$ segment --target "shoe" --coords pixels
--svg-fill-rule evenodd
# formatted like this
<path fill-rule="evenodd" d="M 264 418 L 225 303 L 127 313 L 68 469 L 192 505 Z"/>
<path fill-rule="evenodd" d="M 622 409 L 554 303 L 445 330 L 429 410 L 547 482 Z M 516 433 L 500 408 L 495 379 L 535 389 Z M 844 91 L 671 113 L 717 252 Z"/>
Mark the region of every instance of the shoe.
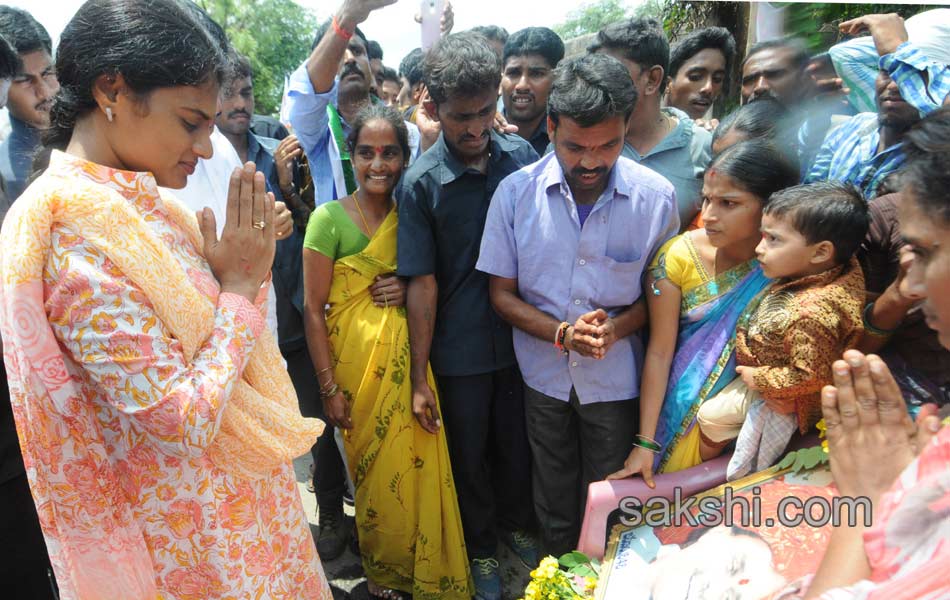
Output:
<path fill-rule="evenodd" d="M 540 553 L 538 544 L 535 538 L 529 534 L 523 531 L 514 531 L 510 532 L 504 531 L 500 536 L 504 543 L 515 553 L 526 568 L 533 569 L 537 567 L 540 560 Z"/>
<path fill-rule="evenodd" d="M 322 561 L 332 561 L 342 555 L 347 546 L 348 530 L 344 522 L 342 507 L 338 507 L 334 510 L 320 510 L 318 519 L 319 533 L 317 543 L 317 551 Z"/>
<path fill-rule="evenodd" d="M 498 561 L 494 557 L 483 559 L 475 559 L 471 560 L 471 571 L 475 588 L 475 600 L 501 600 L 502 594 L 502 583 L 500 574 Z"/>

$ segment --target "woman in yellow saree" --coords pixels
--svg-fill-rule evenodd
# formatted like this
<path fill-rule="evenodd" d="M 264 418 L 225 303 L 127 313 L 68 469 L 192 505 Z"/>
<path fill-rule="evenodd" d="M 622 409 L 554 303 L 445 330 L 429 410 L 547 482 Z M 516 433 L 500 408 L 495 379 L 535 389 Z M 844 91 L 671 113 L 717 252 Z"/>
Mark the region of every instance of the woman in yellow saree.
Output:
<path fill-rule="evenodd" d="M 304 269 L 307 339 L 317 372 L 327 420 L 342 429 L 349 472 L 355 486 L 356 521 L 370 596 L 390 599 L 409 592 L 415 598 L 471 598 L 470 575 L 444 431 L 440 427 L 437 407 L 418 407 L 414 414 L 409 376 L 410 358 L 407 320 L 404 305 L 404 287 L 395 278 L 397 217 L 391 195 L 409 157 L 407 129 L 399 113 L 383 105 L 364 108 L 354 123 L 348 142 L 358 189 L 348 197 L 319 206 L 310 220 L 304 245 Z"/>

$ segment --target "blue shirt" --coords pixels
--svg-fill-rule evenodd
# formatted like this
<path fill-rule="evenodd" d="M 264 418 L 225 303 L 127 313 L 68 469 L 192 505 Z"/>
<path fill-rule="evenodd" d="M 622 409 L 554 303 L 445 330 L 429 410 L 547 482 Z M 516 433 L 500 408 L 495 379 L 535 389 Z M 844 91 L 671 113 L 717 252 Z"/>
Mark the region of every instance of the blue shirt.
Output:
<path fill-rule="evenodd" d="M 28 179 L 32 171 L 33 156 L 40 144 L 40 130 L 10 115 L 11 131 L 9 135 L 0 146 L 0 175 L 4 179 L 9 202 L 13 203 L 26 188 Z"/>
<path fill-rule="evenodd" d="M 637 301 L 642 291 L 642 274 L 657 250 L 680 230 L 673 186 L 658 174 L 621 156 L 610 173 L 607 185 L 582 227 L 574 200 L 555 155 L 551 154 L 504 179 L 493 196 L 483 235 L 477 269 L 499 277 L 517 279 L 520 298 L 559 321 L 575 322 L 582 314 L 601 308 L 613 317 Z M 637 334 L 618 340 L 601 361 L 575 354 L 564 355 L 553 349 L 553 339 L 539 339 L 515 328 L 513 332 L 514 348 L 526 385 L 544 394 L 567 402 L 573 386 L 581 404 L 630 399 L 640 396 L 638 368 L 642 355 L 642 344 Z"/>
<path fill-rule="evenodd" d="M 906 159 L 901 142 L 879 151 L 880 137 L 877 113 L 860 113 L 830 132 L 821 147 L 810 170 L 804 179 L 805 183 L 827 180 L 840 181 L 856 185 L 869 200 L 876 196 L 876 189 L 883 179 L 903 166 Z M 930 61 L 909 42 L 904 42 L 894 53 L 880 57 L 880 69 L 887 72 L 898 87 L 902 98 L 917 109 L 923 117 L 940 107 L 943 100 L 950 92 L 950 69 Z"/>
<path fill-rule="evenodd" d="M 335 160 L 329 145 L 332 140 L 327 111 L 328 103 L 338 107 L 338 81 L 334 80 L 333 86 L 326 93 L 316 93 L 313 87 L 305 63 L 294 71 L 290 76 L 287 97 L 290 123 L 308 159 L 311 176 L 314 184 L 315 202 L 316 206 L 348 195 L 342 185 L 342 169 L 338 156 Z M 410 162 L 418 156 L 420 137 L 418 129 L 413 123 L 407 123 L 411 153 Z M 341 117 L 341 128 L 344 136 L 348 136 L 352 127 Z"/>
<path fill-rule="evenodd" d="M 701 208 L 703 177 L 706 168 L 711 160 L 711 133 L 696 125 L 687 114 L 673 107 L 664 107 L 661 111 L 678 119 L 678 125 L 654 147 L 642 156 L 630 144 L 625 144 L 622 155 L 656 172 L 671 182 L 675 190 L 680 222 L 685 226 L 693 220 Z"/>

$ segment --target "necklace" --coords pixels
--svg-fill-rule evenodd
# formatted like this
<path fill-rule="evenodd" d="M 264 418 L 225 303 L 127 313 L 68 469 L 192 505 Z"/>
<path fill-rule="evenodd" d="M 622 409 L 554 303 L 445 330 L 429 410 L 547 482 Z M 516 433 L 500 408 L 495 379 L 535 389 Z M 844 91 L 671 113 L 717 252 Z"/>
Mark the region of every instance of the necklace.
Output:
<path fill-rule="evenodd" d="M 351 196 L 353 199 L 357 209 L 362 222 L 365 228 L 368 237 L 371 238 L 375 232 L 371 230 L 361 208 L 355 192 Z M 392 207 L 391 202 L 387 212 L 387 216 Z"/>

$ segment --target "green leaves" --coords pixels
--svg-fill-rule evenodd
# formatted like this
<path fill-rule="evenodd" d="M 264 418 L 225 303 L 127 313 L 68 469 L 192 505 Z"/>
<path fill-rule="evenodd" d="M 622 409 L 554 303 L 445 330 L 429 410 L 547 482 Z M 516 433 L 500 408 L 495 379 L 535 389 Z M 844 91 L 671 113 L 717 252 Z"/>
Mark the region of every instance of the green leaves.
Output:
<path fill-rule="evenodd" d="M 808 470 L 812 469 L 818 465 L 827 463 L 828 459 L 828 454 L 823 451 L 820 445 L 791 452 L 784 457 L 778 464 L 779 469 L 790 469 L 792 473 L 797 473 L 803 470 Z"/>

